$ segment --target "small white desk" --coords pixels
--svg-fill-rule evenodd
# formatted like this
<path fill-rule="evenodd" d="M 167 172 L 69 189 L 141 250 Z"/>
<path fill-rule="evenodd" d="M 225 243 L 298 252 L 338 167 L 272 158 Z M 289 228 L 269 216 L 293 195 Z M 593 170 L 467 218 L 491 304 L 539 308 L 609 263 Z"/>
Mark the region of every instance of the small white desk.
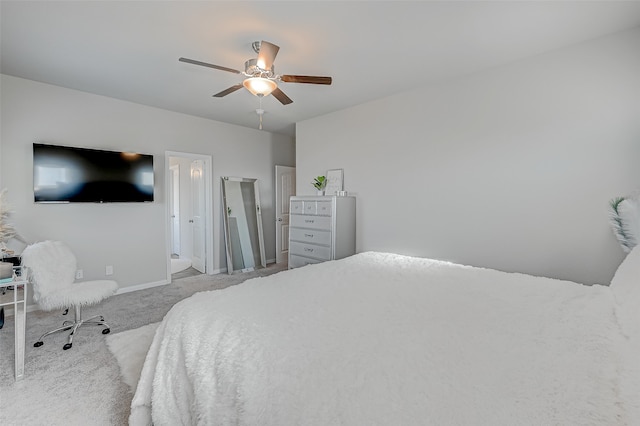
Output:
<path fill-rule="evenodd" d="M 27 281 L 23 277 L 15 276 L 11 282 L 0 283 L 0 306 L 4 307 L 13 306 L 14 322 L 15 358 L 15 380 L 21 380 L 24 375 L 25 344 L 26 318 Z M 8 288 L 13 286 L 13 290 Z M 5 294 L 1 294 L 4 290 Z"/>

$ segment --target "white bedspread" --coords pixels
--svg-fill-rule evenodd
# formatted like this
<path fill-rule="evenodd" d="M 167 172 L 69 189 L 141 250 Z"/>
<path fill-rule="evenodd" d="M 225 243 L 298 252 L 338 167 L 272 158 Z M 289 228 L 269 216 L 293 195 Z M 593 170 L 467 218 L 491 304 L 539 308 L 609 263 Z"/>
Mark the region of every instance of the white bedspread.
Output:
<path fill-rule="evenodd" d="M 200 293 L 177 304 L 165 317 L 152 343 L 132 405 L 131 424 L 177 425 L 609 425 L 640 424 L 630 390 L 638 387 L 621 384 L 625 380 L 637 382 L 639 377 L 627 377 L 627 342 L 616 321 L 610 288 L 602 286 L 590 287 L 568 282 L 382 253 L 363 253 L 344 260 L 309 266 L 250 281 L 222 290 Z"/>

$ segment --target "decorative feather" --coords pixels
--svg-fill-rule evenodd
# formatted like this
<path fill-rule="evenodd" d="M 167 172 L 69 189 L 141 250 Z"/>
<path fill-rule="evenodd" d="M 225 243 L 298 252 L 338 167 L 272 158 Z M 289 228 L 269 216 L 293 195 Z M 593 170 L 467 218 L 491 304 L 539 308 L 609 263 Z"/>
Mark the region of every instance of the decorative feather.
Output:
<path fill-rule="evenodd" d="M 609 215 L 614 234 L 620 243 L 623 249 L 626 253 L 630 252 L 638 243 L 640 239 L 640 218 L 639 197 L 616 197 L 610 201 L 610 210 Z"/>
<path fill-rule="evenodd" d="M 13 238 L 17 235 L 16 231 L 12 225 L 7 222 L 11 212 L 5 200 L 6 189 L 0 190 L 0 246 L 2 246 L 8 241 Z"/>

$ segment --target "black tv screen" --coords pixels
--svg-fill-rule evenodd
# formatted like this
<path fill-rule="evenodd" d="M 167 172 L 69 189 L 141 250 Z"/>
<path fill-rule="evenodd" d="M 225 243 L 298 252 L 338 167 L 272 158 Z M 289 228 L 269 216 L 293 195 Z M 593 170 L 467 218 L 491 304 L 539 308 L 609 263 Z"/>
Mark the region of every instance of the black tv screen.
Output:
<path fill-rule="evenodd" d="M 153 155 L 90 149 L 33 143 L 34 202 L 152 202 L 154 197 Z"/>

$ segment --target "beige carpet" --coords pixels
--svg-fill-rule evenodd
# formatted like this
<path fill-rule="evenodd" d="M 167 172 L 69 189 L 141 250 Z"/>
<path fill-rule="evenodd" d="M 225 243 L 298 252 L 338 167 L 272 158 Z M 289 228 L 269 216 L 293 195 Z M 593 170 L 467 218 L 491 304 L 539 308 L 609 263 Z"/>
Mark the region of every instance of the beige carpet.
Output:
<path fill-rule="evenodd" d="M 127 425 L 132 395 L 129 386 L 123 380 L 117 360 L 108 349 L 106 336 L 101 334 L 98 328 L 81 328 L 75 337 L 73 347 L 66 351 L 61 350 L 68 337 L 62 333 L 47 337 L 42 347 L 34 349 L 33 344 L 42 333 L 57 326 L 66 319 L 59 311 L 49 312 L 28 312 L 25 377 L 21 382 L 15 382 L 13 376 L 13 317 L 8 317 L 5 326 L 0 332 L 0 425 L 106 425 Z M 111 333 L 117 334 L 159 321 L 174 304 L 198 291 L 222 289 L 254 277 L 273 274 L 287 267 L 272 265 L 267 269 L 236 275 L 201 275 L 175 280 L 172 284 L 114 296 L 97 306 L 85 309 L 85 317 L 102 314 L 111 327 Z"/>

